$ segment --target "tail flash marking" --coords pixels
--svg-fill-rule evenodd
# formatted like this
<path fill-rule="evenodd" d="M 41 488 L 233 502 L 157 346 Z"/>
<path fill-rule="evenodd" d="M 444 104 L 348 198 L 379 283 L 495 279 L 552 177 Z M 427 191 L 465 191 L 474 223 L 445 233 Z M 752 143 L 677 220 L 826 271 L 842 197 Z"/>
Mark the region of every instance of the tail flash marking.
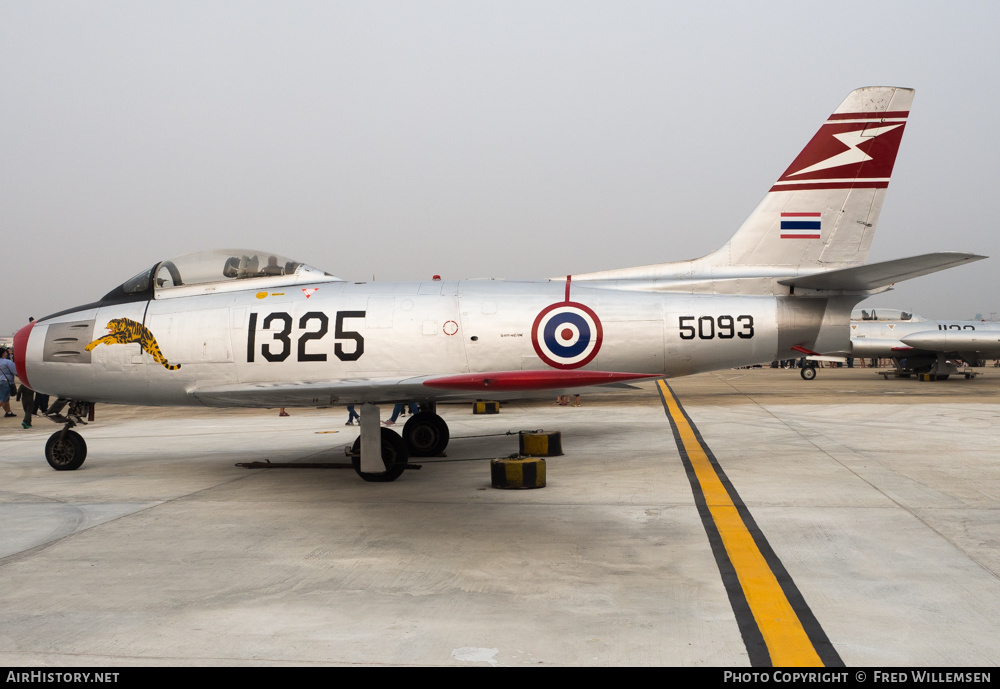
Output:
<path fill-rule="evenodd" d="M 783 191 L 857 188 L 887 188 L 908 115 L 908 111 L 889 112 L 833 113 L 774 185 L 770 191 Z"/>
<path fill-rule="evenodd" d="M 902 126 L 901 123 L 888 126 L 872 128 L 868 127 L 853 131 L 833 134 L 836 139 L 848 147 L 848 150 L 792 174 L 787 176 L 795 176 L 836 167 L 869 161 L 873 158 L 859 148 L 860 145 L 882 134 Z"/>

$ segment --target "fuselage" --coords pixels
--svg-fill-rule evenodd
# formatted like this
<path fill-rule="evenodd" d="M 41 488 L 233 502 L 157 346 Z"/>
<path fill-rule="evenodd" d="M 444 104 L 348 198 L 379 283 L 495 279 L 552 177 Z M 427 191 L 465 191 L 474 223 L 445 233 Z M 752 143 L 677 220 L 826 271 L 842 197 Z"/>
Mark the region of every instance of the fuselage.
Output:
<path fill-rule="evenodd" d="M 619 289 L 615 283 L 554 281 L 521 282 L 497 280 L 355 283 L 336 280 L 292 284 L 278 277 L 208 289 L 197 286 L 158 292 L 153 298 L 115 303 L 99 303 L 47 318 L 33 325 L 24 347 L 25 372 L 34 389 L 62 397 L 100 402 L 170 405 L 200 404 L 196 390 L 228 385 L 400 378 L 495 371 L 594 370 L 677 376 L 789 357 L 792 345 L 829 349 L 844 348 L 848 339 L 847 316 L 854 301 L 772 296 L 653 293 Z M 375 386 L 370 397 L 316 399 L 316 403 L 393 400 L 391 392 Z M 109 331 L 124 322 L 149 333 L 144 343 L 138 335 L 118 336 Z"/>

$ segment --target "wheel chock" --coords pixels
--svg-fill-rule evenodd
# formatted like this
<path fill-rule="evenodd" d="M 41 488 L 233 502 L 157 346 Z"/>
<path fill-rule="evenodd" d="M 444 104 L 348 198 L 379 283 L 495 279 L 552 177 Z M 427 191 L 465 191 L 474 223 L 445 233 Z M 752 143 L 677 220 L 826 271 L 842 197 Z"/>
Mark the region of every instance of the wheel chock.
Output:
<path fill-rule="evenodd" d="M 491 471 L 492 487 L 503 489 L 525 489 L 546 487 L 546 467 L 544 458 L 534 457 L 509 457 L 491 460 Z"/>
<path fill-rule="evenodd" d="M 500 411 L 500 404 L 496 401 L 476 401 L 473 405 L 473 414 L 498 414 Z"/>
<path fill-rule="evenodd" d="M 526 456 L 538 456 L 542 457 L 563 456 L 561 445 L 561 432 L 525 431 L 519 431 L 519 454 Z"/>

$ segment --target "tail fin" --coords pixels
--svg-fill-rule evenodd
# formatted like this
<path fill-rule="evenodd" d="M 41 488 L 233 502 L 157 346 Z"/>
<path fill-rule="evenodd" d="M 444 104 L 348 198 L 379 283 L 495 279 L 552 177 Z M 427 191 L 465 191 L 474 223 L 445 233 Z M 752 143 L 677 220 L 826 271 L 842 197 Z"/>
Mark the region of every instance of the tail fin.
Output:
<path fill-rule="evenodd" d="M 727 244 L 703 259 L 714 265 L 770 265 L 794 267 L 840 268 L 865 263 L 872 241 L 914 94 L 912 89 L 889 87 L 865 87 L 853 91 L 834 112 L 794 160 Z"/>
<path fill-rule="evenodd" d="M 760 266 L 785 268 L 790 271 L 845 268 L 866 262 L 914 94 L 912 89 L 892 87 L 864 87 L 851 92 L 788 167 L 731 239 L 721 249 L 693 261 L 627 268 L 573 276 L 574 280 L 656 278 L 686 274 L 725 274 L 727 267 Z"/>

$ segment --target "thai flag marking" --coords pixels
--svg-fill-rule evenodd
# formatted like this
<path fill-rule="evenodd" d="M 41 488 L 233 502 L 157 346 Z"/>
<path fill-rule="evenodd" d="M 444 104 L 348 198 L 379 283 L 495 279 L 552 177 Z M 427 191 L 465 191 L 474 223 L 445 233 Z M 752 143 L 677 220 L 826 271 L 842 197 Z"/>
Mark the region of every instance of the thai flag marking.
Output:
<path fill-rule="evenodd" d="M 780 214 L 780 237 L 792 239 L 821 239 L 821 212 L 788 212 Z"/>

